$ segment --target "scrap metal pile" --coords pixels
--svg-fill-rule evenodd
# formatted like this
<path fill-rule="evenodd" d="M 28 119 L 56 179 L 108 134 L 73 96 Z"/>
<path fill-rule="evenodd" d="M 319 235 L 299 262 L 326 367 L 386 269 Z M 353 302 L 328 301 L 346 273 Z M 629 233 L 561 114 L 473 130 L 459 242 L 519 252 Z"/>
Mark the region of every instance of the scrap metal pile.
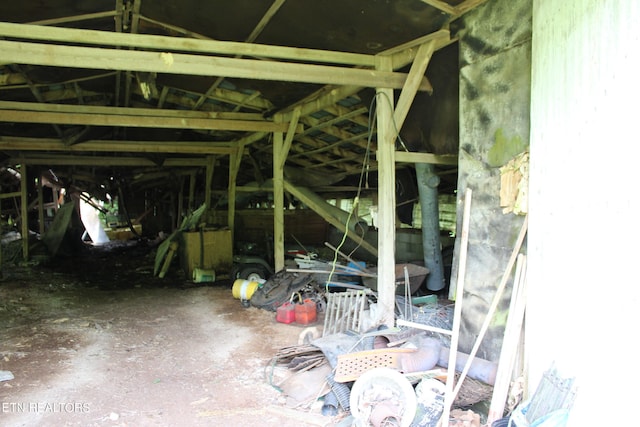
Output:
<path fill-rule="evenodd" d="M 375 309 L 374 291 L 348 290 L 342 293 L 330 293 L 323 329 L 318 326 L 305 328 L 298 345 L 282 348 L 276 354 L 267 370 L 269 383 L 283 393 L 290 408 L 309 408 L 318 402 L 322 403 L 321 411 L 323 415 L 358 426 L 435 426 L 441 416 L 444 403 L 448 356 L 448 336 L 413 329 L 372 327 L 367 321 L 370 311 Z M 464 409 L 491 396 L 492 389 L 491 382 L 497 368 L 495 364 L 477 358 L 453 406 Z M 440 304 L 431 299 L 425 304 L 415 305 L 411 302 L 398 295 L 396 307 L 398 316 L 444 328 L 451 326 L 453 308 L 448 304 Z M 317 336 L 309 341 L 309 329 L 314 329 Z M 337 312 L 330 315 L 332 308 Z"/>

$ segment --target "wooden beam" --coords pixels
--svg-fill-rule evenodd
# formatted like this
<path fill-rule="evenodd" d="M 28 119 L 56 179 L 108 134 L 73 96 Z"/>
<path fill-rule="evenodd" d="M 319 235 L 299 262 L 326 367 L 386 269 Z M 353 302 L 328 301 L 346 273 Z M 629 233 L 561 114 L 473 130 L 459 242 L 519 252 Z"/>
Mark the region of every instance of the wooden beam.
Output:
<path fill-rule="evenodd" d="M 122 114 L 100 114 L 79 112 L 29 111 L 10 109 L 0 109 L 0 121 L 18 123 L 70 124 L 78 125 L 113 126 L 156 128 L 216 130 L 266 132 L 281 130 L 283 125 L 265 121 L 258 121 L 236 120 L 209 118 L 172 117 L 161 114 L 149 116 Z"/>
<path fill-rule="evenodd" d="M 457 8 L 449 4 L 442 0 L 421 0 L 425 3 L 437 9 L 450 15 L 457 15 Z"/>
<path fill-rule="evenodd" d="M 458 155 L 439 155 L 428 153 L 398 151 L 397 151 L 395 153 L 395 159 L 396 163 L 424 163 L 444 165 L 458 165 Z"/>
<path fill-rule="evenodd" d="M 322 84 L 353 85 L 366 87 L 401 88 L 406 78 L 406 74 L 390 71 L 381 71 L 333 66 L 236 58 L 216 57 L 166 52 L 133 51 L 88 47 L 68 46 L 0 40 L 0 49 L 3 53 L 2 59 L 3 63 L 12 63 L 76 68 L 152 72 L 174 74 L 209 76 L 220 76 L 240 78 Z M 430 90 L 430 84 L 424 79 L 420 86 L 420 90 Z"/>
<path fill-rule="evenodd" d="M 240 42 L 233 42 L 180 37 L 110 32 L 104 31 L 20 24 L 0 22 L 0 36 L 11 38 L 103 46 L 155 49 L 161 51 L 176 51 L 215 55 L 228 55 L 269 58 L 320 63 L 328 63 L 357 66 L 367 66 L 372 67 L 374 63 L 373 55 L 334 51 L 268 45 Z"/>
<path fill-rule="evenodd" d="M 345 224 L 329 213 L 325 208 L 296 187 L 285 180 L 284 185 L 285 190 L 297 198 L 328 222 L 339 230 L 343 232 L 351 239 L 360 246 L 374 256 L 378 256 L 378 250 L 349 228 L 349 224 Z M 396 283 L 393 280 L 392 283 Z"/>
<path fill-rule="evenodd" d="M 435 42 L 434 51 L 437 51 L 457 41 L 456 39 L 452 39 L 450 35 L 450 31 L 446 29 L 442 29 L 435 32 L 415 39 L 379 53 L 378 55 L 388 56 L 392 56 L 392 66 L 394 70 L 400 69 L 413 62 L 418 52 L 419 45 L 420 46 L 430 42 Z"/>
<path fill-rule="evenodd" d="M 297 127 L 301 109 L 298 106 L 294 111 L 293 115 L 289 123 L 289 127 L 282 147 L 282 152 L 280 156 L 278 167 L 282 169 L 284 168 L 288 155 L 290 149 L 295 135 L 295 131 Z"/>
<path fill-rule="evenodd" d="M 23 156 L 7 159 L 4 163 L 32 165 L 44 165 L 49 166 L 60 165 L 71 166 L 75 165 L 80 166 L 97 166 L 102 167 L 125 166 L 158 167 L 158 163 L 152 160 L 140 157 L 125 157 L 91 156 L 65 155 L 58 156 L 51 155 L 46 156 L 37 156 L 31 157 L 27 156 Z M 165 159 L 161 166 L 168 167 L 183 167 L 206 166 L 206 160 L 203 158 L 181 158 L 177 159 Z"/>
<path fill-rule="evenodd" d="M 486 2 L 488 0 L 468 0 L 456 6 L 457 16 L 460 16 L 477 7 Z"/>
<path fill-rule="evenodd" d="M 228 207 L 228 226 L 231 232 L 231 240 L 233 241 L 234 237 L 235 223 L 235 210 L 236 204 L 237 182 L 237 175 L 241 164 L 244 151 L 244 144 L 239 144 L 232 152 L 229 159 Z"/>
<path fill-rule="evenodd" d="M 31 25 L 56 25 L 74 22 L 115 17 L 120 13 L 114 9 L 109 11 L 99 12 L 87 14 L 76 15 L 50 19 L 44 20 L 35 21 L 28 23 Z"/>
<path fill-rule="evenodd" d="M 27 80 L 24 75 L 17 73 L 9 73 L 0 75 L 0 86 L 8 86 L 15 87 L 18 85 L 23 85 L 27 83 Z"/>
<path fill-rule="evenodd" d="M 255 41 L 273 17 L 279 10 L 286 0 L 274 0 L 274 1 L 269 8 L 265 14 L 264 14 L 259 22 L 245 41 L 247 42 L 251 42 Z"/>
<path fill-rule="evenodd" d="M 263 30 L 271 19 L 277 12 L 284 3 L 285 0 L 275 0 L 251 33 L 245 40 L 246 43 L 254 42 L 255 40 Z M 209 95 L 218 88 L 223 81 L 225 77 L 218 77 L 205 93 L 198 99 L 194 105 L 193 109 L 199 109 Z M 257 92 L 250 97 L 258 97 L 261 95 Z M 240 55 L 236 55 L 235 57 L 240 57 Z M 239 109 L 239 106 L 235 107 Z"/>
<path fill-rule="evenodd" d="M 433 40 L 420 46 L 413 62 L 405 84 L 402 89 L 396 106 L 394 112 L 390 130 L 388 132 L 393 136 L 394 141 L 403 125 L 418 90 L 418 86 L 426 70 L 435 48 L 435 42 Z"/>
<path fill-rule="evenodd" d="M 41 151 L 88 152 L 155 153 L 182 154 L 230 154 L 233 150 L 230 143 L 223 143 L 195 141 L 112 141 L 91 140 L 69 146 L 59 140 L 53 139 L 28 138 L 0 136 L 0 150 Z"/>

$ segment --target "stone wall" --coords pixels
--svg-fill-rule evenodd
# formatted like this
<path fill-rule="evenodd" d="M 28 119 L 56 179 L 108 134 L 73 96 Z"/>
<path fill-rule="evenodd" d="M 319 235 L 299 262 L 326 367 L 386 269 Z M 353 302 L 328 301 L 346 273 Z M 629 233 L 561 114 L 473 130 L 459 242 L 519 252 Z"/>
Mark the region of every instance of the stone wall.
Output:
<path fill-rule="evenodd" d="M 528 150 L 530 125 L 529 114 L 530 107 L 532 0 L 492 0 L 458 20 L 451 26 L 460 40 L 460 139 L 458 193 L 458 237 L 460 233 L 464 195 L 467 188 L 473 189 L 466 271 L 460 343 L 460 351 L 469 352 L 473 346 L 505 271 L 525 216 L 504 212 L 500 202 L 501 176 L 500 168 L 519 154 Z M 496 362 L 500 351 L 510 296 L 511 283 L 510 279 L 493 321 L 478 350 L 478 356 Z M 455 294 L 459 248 L 459 240 L 456 245 L 450 291 L 451 299 Z"/>

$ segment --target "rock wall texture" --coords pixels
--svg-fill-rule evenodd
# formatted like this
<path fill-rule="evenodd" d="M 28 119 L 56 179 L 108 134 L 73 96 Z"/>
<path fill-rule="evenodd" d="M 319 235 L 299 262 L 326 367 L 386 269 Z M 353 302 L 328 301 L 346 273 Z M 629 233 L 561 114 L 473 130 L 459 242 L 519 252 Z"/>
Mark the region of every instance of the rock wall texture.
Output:
<path fill-rule="evenodd" d="M 465 293 L 462 304 L 462 319 L 459 351 L 468 352 L 472 349 L 503 276 L 525 216 L 505 213 L 500 205 L 501 179 L 500 169 L 516 156 L 528 150 L 530 122 L 532 0 L 492 0 L 458 20 L 452 27 L 460 39 L 460 138 L 458 192 L 458 237 L 460 232 L 465 189 L 473 189 L 465 281 Z M 512 287 L 510 278 L 494 318 L 483 340 L 477 355 L 485 359 L 498 361 Z M 449 297 L 454 298 L 458 274 L 459 244 L 457 240 Z"/>

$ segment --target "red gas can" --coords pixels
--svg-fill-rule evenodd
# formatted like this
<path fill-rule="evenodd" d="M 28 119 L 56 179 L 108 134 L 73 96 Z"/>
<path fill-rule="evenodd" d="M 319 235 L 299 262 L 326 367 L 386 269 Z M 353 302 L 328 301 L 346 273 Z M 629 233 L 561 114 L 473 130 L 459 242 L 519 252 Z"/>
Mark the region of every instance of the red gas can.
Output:
<path fill-rule="evenodd" d="M 289 302 L 285 302 L 284 304 L 277 308 L 276 313 L 276 320 L 279 322 L 288 324 L 294 322 L 296 317 L 295 312 L 295 307 L 293 303 Z"/>
<path fill-rule="evenodd" d="M 309 324 L 315 322 L 317 317 L 316 307 L 316 303 L 310 299 L 306 299 L 301 303 L 295 304 L 295 319 L 296 323 L 303 324 Z"/>

